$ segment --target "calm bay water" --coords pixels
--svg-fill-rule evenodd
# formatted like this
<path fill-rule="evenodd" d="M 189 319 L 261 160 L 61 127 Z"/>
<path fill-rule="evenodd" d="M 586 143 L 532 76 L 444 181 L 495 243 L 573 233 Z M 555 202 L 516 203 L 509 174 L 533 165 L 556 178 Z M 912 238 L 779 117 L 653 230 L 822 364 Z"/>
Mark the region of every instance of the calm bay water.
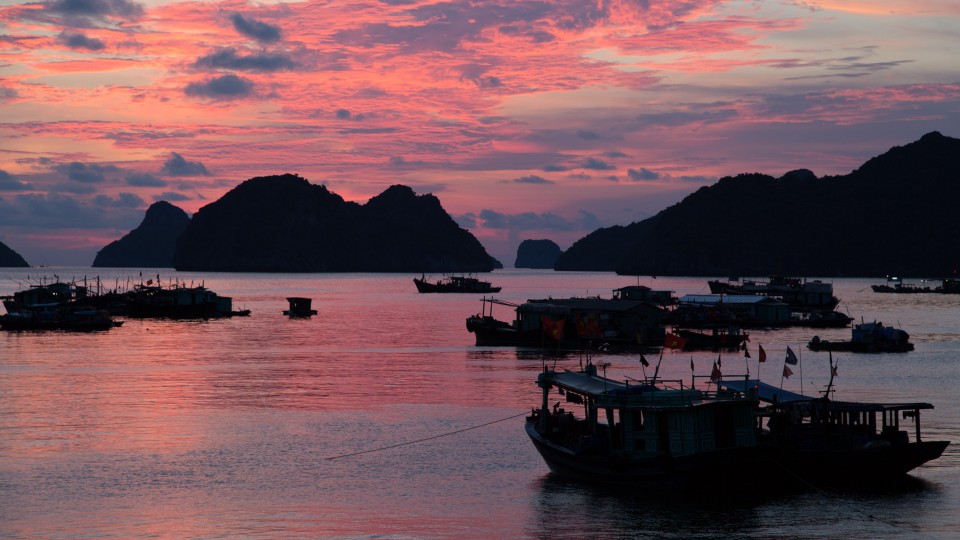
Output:
<path fill-rule="evenodd" d="M 875 294 L 870 280 L 832 279 L 843 310 L 855 317 L 900 326 L 909 332 L 917 350 L 906 354 L 840 355 L 837 399 L 929 401 L 937 407 L 923 416 L 925 438 L 954 440 L 942 458 L 915 471 L 910 487 L 881 492 L 850 489 L 767 496 L 759 471 L 730 471 L 757 485 L 757 498 L 733 501 L 711 496 L 709 484 L 697 500 L 661 500 L 652 493 L 622 493 L 553 478 L 522 430 L 522 415 L 539 402 L 535 380 L 544 360 L 538 352 L 476 347 L 463 322 L 481 308 L 478 295 L 418 295 L 409 274 L 193 274 L 144 269 L 144 275 L 204 284 L 252 312 L 250 317 L 205 321 L 126 320 L 121 328 L 99 333 L 0 333 L 0 538 L 214 538 L 407 537 L 874 538 L 958 538 L 960 527 L 960 296 Z M 801 355 L 804 391 L 811 394 L 827 383 L 827 353 L 812 353 L 803 346 L 813 336 L 847 340 L 850 331 L 798 329 L 751 332 L 752 361 L 732 353 L 723 355 L 724 374 L 758 373 L 756 346 L 762 344 L 769 357 L 759 376 L 778 384 L 786 345 Z M 517 302 L 530 298 L 601 295 L 638 280 L 609 273 L 569 273 L 505 270 L 487 276 L 504 290 L 496 297 Z M 139 279 L 139 272 L 82 268 L 0 269 L 0 294 L 10 294 L 40 276 L 81 279 L 98 275 L 105 284 Z M 708 292 L 705 278 L 641 278 L 639 283 L 681 294 Z M 612 377 L 641 375 L 636 355 L 597 356 Z M 311 296 L 319 316 L 293 321 L 282 315 L 287 296 Z M 691 354 L 667 351 L 660 371 L 665 377 L 689 379 Z M 708 374 L 715 353 L 693 353 L 698 374 Z M 572 368 L 579 365 L 578 355 L 545 360 Z M 513 313 L 498 305 L 494 315 L 507 320 Z M 800 391 L 799 373 L 783 385 Z"/>

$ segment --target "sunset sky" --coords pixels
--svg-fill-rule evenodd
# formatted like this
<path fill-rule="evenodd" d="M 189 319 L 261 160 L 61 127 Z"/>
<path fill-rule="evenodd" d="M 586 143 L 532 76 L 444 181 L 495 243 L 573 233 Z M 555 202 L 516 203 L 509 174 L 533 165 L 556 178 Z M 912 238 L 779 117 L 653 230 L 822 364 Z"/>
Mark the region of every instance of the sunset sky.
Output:
<path fill-rule="evenodd" d="M 753 171 L 776 175 L 807 167 L 820 176 L 848 173 L 869 158 L 935 130 L 952 137 L 960 136 L 960 0 L 782 1 L 602 0 L 504 1 L 344 0 L 271 2 L 131 0 L 0 1 L 0 240 L 35 265 L 90 265 L 97 250 L 137 226 L 150 203 L 164 199 L 192 213 L 250 177 L 292 172 L 360 204 L 396 183 L 437 196 L 446 210 L 509 268 L 522 238 L 550 238 L 564 248 L 596 228 L 642 220 L 723 176 Z"/>

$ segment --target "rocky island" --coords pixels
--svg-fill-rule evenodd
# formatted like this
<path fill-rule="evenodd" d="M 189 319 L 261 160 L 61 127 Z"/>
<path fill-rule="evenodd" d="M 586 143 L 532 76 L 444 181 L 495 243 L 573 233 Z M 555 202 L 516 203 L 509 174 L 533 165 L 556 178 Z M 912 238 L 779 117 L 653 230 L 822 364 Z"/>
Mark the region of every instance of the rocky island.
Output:
<path fill-rule="evenodd" d="M 960 264 L 960 215 L 956 206 L 960 198 L 960 140 L 933 132 L 912 143 L 893 148 L 846 175 L 818 178 L 813 172 L 803 169 L 790 172 L 779 178 L 755 173 L 723 178 L 714 185 L 700 189 L 651 218 L 625 226 L 600 229 L 577 241 L 559 257 L 556 270 L 607 271 L 633 275 L 749 276 L 779 274 L 809 276 L 869 276 L 896 275 L 940 278 L 955 274 Z"/>
<path fill-rule="evenodd" d="M 116 267 L 167 268 L 172 267 L 173 257 L 177 240 L 186 228 L 191 219 L 186 212 L 168 202 L 161 201 L 153 204 L 148 208 L 140 225 L 125 236 L 109 244 L 99 251 L 94 260 L 92 267 Z"/>
<path fill-rule="evenodd" d="M 29 267 L 29 265 L 23 257 L 0 241 L 0 267 Z"/>
<path fill-rule="evenodd" d="M 177 270 L 202 271 L 272 272 L 485 272 L 494 269 L 495 261 L 472 234 L 458 226 L 433 195 L 417 195 L 408 186 L 394 185 L 362 205 L 345 200 L 322 185 L 315 185 L 296 175 L 286 174 L 247 180 L 195 214 L 178 240 L 172 263 Z"/>

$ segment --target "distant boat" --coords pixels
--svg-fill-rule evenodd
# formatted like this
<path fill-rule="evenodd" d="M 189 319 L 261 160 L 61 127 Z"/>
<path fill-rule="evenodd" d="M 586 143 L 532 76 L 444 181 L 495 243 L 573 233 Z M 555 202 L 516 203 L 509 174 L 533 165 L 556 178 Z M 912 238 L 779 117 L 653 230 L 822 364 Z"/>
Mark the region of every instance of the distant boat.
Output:
<path fill-rule="evenodd" d="M 288 297 L 289 309 L 283 311 L 283 314 L 292 317 L 309 317 L 318 313 L 316 309 L 312 309 L 312 299 L 301 297 Z"/>
<path fill-rule="evenodd" d="M 465 276 L 448 276 L 434 282 L 430 282 L 426 280 L 425 276 L 413 279 L 419 293 L 495 293 L 501 291 L 501 287 L 495 287 L 489 282 L 481 280 L 477 278 Z"/>
<path fill-rule="evenodd" d="M 805 279 L 779 276 L 772 276 L 766 281 L 744 280 L 739 284 L 714 280 L 708 280 L 708 285 L 712 294 L 743 295 L 759 295 L 774 298 L 787 304 L 792 312 L 827 311 L 833 311 L 841 300 L 833 295 L 833 285 L 819 280 L 807 281 Z"/>
<path fill-rule="evenodd" d="M 700 330 L 675 329 L 672 334 L 681 337 L 682 349 L 687 351 L 696 350 L 739 350 L 748 338 L 747 334 L 736 327 L 715 327 L 710 329 Z"/>
<path fill-rule="evenodd" d="M 203 318 L 218 318 L 249 315 L 251 310 L 232 310 L 232 298 L 221 296 L 203 286 L 187 286 L 179 283 L 166 287 L 152 284 L 152 280 L 145 284 L 135 285 L 127 297 L 126 311 L 128 316 L 134 318 L 163 318 L 180 319 Z"/>
<path fill-rule="evenodd" d="M 651 489 L 650 493 L 717 493 L 725 490 L 768 491 L 783 488 L 894 482 L 918 466 L 939 457 L 950 442 L 922 440 L 920 430 L 920 411 L 934 408 L 928 403 L 854 403 L 807 397 L 745 377 L 724 379 L 715 366 L 710 378 L 716 389 L 700 389 L 682 382 L 650 378 L 617 380 L 598 375 L 598 366 L 589 362 L 582 371 L 557 371 L 545 367 L 537 378 L 538 405 L 526 419 L 525 431 L 553 473 L 593 483 L 609 483 Z M 907 430 L 900 430 L 901 417 L 914 419 L 913 441 Z"/>
<path fill-rule="evenodd" d="M 34 285 L 3 298 L 3 303 L 7 313 L 0 317 L 0 328 L 7 330 L 63 330 L 74 331 L 107 330 L 123 324 L 113 320 L 109 311 L 97 307 L 94 302 L 100 298 L 88 294 L 88 289 L 84 286 L 57 281 L 53 283 Z"/>
<path fill-rule="evenodd" d="M 661 295 L 639 294 L 644 291 L 617 289 L 612 298 L 586 297 L 531 299 L 519 304 L 485 297 L 481 313 L 466 318 L 466 329 L 475 334 L 476 346 L 507 346 L 575 350 L 603 348 L 612 351 L 627 351 L 662 345 L 664 338 L 663 323 L 669 312 L 660 306 Z M 510 322 L 493 318 L 494 305 L 503 305 L 515 310 Z"/>
<path fill-rule="evenodd" d="M 67 305 L 50 304 L 46 305 L 37 305 L 10 312 L 0 317 L 0 327 L 4 330 L 46 330 L 87 331 L 108 330 L 112 328 L 121 326 L 122 322 L 113 320 L 109 312 L 105 310 Z"/>
<path fill-rule="evenodd" d="M 872 285 L 871 288 L 874 292 L 881 293 L 900 293 L 904 294 L 915 293 L 930 293 L 935 291 L 928 286 L 922 287 L 912 284 L 903 283 L 901 278 L 896 276 L 888 276 L 886 284 L 880 285 Z"/>
<path fill-rule="evenodd" d="M 884 326 L 882 322 L 875 322 L 856 324 L 852 330 L 852 339 L 848 341 L 835 341 L 823 340 L 815 335 L 808 344 L 808 348 L 814 351 L 845 351 L 867 353 L 894 352 L 905 352 L 914 350 L 914 345 L 909 342 L 909 334 L 901 329 Z"/>

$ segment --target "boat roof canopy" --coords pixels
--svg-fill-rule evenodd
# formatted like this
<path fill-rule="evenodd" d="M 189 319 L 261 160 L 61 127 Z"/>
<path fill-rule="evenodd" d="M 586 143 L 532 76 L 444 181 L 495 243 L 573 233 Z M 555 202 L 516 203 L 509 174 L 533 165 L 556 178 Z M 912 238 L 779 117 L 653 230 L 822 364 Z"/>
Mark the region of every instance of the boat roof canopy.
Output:
<path fill-rule="evenodd" d="M 782 403 L 800 401 L 808 401 L 813 398 L 801 394 L 788 391 L 782 389 L 762 382 L 757 379 L 730 379 L 724 380 L 722 379 L 716 383 L 721 387 L 739 392 L 745 393 L 749 390 L 755 391 L 757 398 L 761 401 L 769 403 Z"/>
<path fill-rule="evenodd" d="M 598 395 L 613 390 L 626 391 L 628 387 L 625 383 L 598 376 L 593 376 L 580 372 L 575 372 L 567 370 L 560 372 L 545 372 L 540 375 L 541 381 L 546 382 L 552 385 L 584 395 Z"/>

